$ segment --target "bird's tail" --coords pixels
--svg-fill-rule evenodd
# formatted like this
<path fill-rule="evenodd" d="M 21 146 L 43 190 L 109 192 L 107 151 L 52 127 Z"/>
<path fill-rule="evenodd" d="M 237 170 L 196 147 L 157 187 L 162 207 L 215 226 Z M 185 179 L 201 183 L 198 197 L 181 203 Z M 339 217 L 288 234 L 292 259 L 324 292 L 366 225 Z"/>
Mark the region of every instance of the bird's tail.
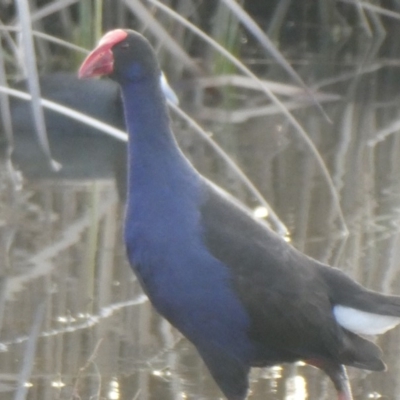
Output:
<path fill-rule="evenodd" d="M 382 351 L 377 345 L 349 331 L 345 330 L 344 335 L 342 352 L 338 356 L 338 361 L 342 364 L 362 369 L 374 371 L 383 371 L 387 368 L 382 359 Z"/>
<path fill-rule="evenodd" d="M 361 334 L 372 335 L 381 334 L 394 327 L 400 323 L 400 297 L 381 294 L 367 289 L 352 280 L 339 270 L 335 268 L 329 268 L 325 267 L 322 271 L 327 287 L 335 318 L 340 325 L 346 329 L 357 334 Z"/>

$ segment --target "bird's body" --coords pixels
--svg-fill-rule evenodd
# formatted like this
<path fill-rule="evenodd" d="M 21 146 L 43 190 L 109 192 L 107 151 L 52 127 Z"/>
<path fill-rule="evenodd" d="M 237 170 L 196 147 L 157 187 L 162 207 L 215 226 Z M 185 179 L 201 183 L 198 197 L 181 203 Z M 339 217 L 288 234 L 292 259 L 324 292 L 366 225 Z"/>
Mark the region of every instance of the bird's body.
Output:
<path fill-rule="evenodd" d="M 147 98 L 158 98 L 159 103 L 164 105 L 165 101 L 159 92 L 159 88 L 142 82 L 134 90 L 139 96 L 129 96 L 122 92 L 126 109 L 137 109 L 140 103 L 142 109 L 140 114 L 127 121 L 129 127 L 135 134 L 135 138 L 129 142 L 129 186 L 135 188 L 130 195 L 127 207 L 125 233 L 129 259 L 141 281 L 145 291 L 158 311 L 199 347 L 205 337 L 210 345 L 214 340 L 216 348 L 229 345 L 231 352 L 240 351 L 244 333 L 248 323 L 245 311 L 237 298 L 229 287 L 229 270 L 208 252 L 202 239 L 200 206 L 205 198 L 205 190 L 209 185 L 192 167 L 177 146 L 174 138 L 169 130 L 168 117 L 165 106 L 156 111 L 154 101 L 142 101 Z M 155 132 L 155 137 L 149 141 L 150 132 Z M 153 156 L 158 160 L 155 164 Z M 231 341 L 226 340 L 232 335 Z"/>
<path fill-rule="evenodd" d="M 195 345 L 215 380 L 229 400 L 244 400 L 248 389 L 248 371 L 253 367 L 303 360 L 324 370 L 334 382 L 341 400 L 351 400 L 351 392 L 343 365 L 374 370 L 384 370 L 378 347 L 347 329 L 356 319 L 349 321 L 348 313 L 365 318 L 365 327 L 355 323 L 363 331 L 370 328 L 376 314 L 383 317 L 374 330 L 379 334 L 400 322 L 400 298 L 369 291 L 353 281 L 338 270 L 319 263 L 296 250 L 268 228 L 262 221 L 254 219 L 249 211 L 229 195 L 200 175 L 180 151 L 170 129 L 167 106 L 157 78 L 160 73 L 152 48 L 141 35 L 131 31 L 115 30 L 106 35 L 81 67 L 81 76 L 110 74 L 121 86 L 129 139 L 128 151 L 129 165 L 128 197 L 125 228 L 125 238 L 129 260 L 154 307 Z"/>

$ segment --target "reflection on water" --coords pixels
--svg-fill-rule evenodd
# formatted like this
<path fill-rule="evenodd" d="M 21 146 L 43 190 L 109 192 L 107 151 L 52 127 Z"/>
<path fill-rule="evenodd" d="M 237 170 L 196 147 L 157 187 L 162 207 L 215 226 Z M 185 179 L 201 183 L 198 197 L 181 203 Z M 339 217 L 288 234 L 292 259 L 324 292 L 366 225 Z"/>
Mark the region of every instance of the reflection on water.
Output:
<path fill-rule="evenodd" d="M 121 239 L 122 211 L 112 181 L 82 182 L 25 182 L 22 191 L 13 192 L 7 173 L 3 172 L 0 209 L 1 254 L 2 266 L 0 308 L 0 390 L 2 399 L 14 399 L 17 393 L 28 392 L 27 399 L 216 399 L 222 397 L 192 346 L 153 311 L 128 265 Z M 395 133 L 373 146 L 368 145 L 378 130 L 392 123 L 396 115 L 395 105 L 383 107 L 366 93 L 371 82 L 364 82 L 362 101 L 356 97 L 330 106 L 327 110 L 334 123 L 328 124 L 318 111 L 311 108 L 296 114 L 318 148 L 327 164 L 338 192 L 350 235 L 344 241 L 333 200 L 317 164 L 307 147 L 281 117 L 261 117 L 235 126 L 213 125 L 209 127 L 251 178 L 289 228 L 293 245 L 317 259 L 339 266 L 356 279 L 373 289 L 400 294 L 399 275 L 400 245 L 400 138 Z M 318 370 L 299 364 L 252 371 L 251 375 L 252 399 L 274 398 L 284 400 L 329 399 L 334 397 L 333 385 Z M 398 398 L 400 367 L 400 328 L 379 338 L 389 369 L 384 374 L 353 370 L 349 371 L 356 399 Z M 179 125 L 179 141 L 200 170 L 227 188 L 255 209 L 255 215 L 261 218 L 267 216 L 231 171 L 226 168 L 203 143 Z M 38 317 L 42 304 L 45 313 Z"/>

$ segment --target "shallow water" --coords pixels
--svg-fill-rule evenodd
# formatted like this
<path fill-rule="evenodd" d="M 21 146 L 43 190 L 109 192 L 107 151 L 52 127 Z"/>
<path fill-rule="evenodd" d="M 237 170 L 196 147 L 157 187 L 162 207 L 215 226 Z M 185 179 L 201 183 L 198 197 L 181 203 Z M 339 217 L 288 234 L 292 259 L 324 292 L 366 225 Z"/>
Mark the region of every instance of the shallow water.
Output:
<path fill-rule="evenodd" d="M 126 260 L 121 237 L 123 206 L 119 203 L 113 182 L 108 180 L 95 181 L 25 182 L 21 190 L 13 190 L 9 175 L 4 171 L 1 177 L 0 229 L 2 268 L 0 308 L 0 390 L 2 399 L 24 398 L 25 390 L 29 399 L 217 399 L 221 395 L 192 346 L 152 310 Z M 341 268 L 368 287 L 388 293 L 399 294 L 400 212 L 400 138 L 396 133 L 370 146 L 378 131 L 396 119 L 396 101 L 378 98 L 374 90 L 375 77 L 360 83 L 349 96 L 325 108 L 334 123 L 328 123 L 314 106 L 295 113 L 312 138 L 328 167 L 336 187 L 349 233 L 346 239 L 330 192 L 315 158 L 296 132 L 279 116 L 258 117 L 237 125 L 208 123 L 207 128 L 243 169 L 261 191 L 288 228 L 293 244 L 308 255 Z M 275 399 L 294 400 L 335 398 L 331 382 L 321 373 L 310 367 L 299 364 L 252 371 L 252 399 Z M 400 347 L 400 329 L 395 329 L 379 339 L 388 367 L 387 372 L 377 374 L 349 369 L 355 399 L 399 399 Z M 259 204 L 230 169 L 194 134 L 177 121 L 175 127 L 180 143 L 198 168 L 254 208 Z"/>

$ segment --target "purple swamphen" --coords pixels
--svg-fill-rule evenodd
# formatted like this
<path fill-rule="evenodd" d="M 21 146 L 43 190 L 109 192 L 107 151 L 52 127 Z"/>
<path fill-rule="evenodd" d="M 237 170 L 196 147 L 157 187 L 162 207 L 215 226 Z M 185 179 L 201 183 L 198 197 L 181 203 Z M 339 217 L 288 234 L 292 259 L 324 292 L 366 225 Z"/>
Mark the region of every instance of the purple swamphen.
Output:
<path fill-rule="evenodd" d="M 375 371 L 385 370 L 380 350 L 376 345 L 357 335 L 382 333 L 400 323 L 400 297 L 383 295 L 366 289 L 337 269 L 325 265 L 299 252 L 268 228 L 263 222 L 254 219 L 249 211 L 221 189 L 200 175 L 181 152 L 171 131 L 167 105 L 159 83 L 160 69 L 154 52 L 147 40 L 140 34 L 130 30 L 117 29 L 106 34 L 82 64 L 79 74 L 81 78 L 107 75 L 121 85 L 126 124 L 129 133 L 128 156 L 128 195 L 125 225 L 125 238 L 129 260 L 145 291 L 155 308 L 194 344 L 216 382 L 229 400 L 244 400 L 248 390 L 248 374 L 251 367 L 260 367 L 301 360 L 324 371 L 334 383 L 340 400 L 350 400 L 352 396 L 344 365 Z"/>

